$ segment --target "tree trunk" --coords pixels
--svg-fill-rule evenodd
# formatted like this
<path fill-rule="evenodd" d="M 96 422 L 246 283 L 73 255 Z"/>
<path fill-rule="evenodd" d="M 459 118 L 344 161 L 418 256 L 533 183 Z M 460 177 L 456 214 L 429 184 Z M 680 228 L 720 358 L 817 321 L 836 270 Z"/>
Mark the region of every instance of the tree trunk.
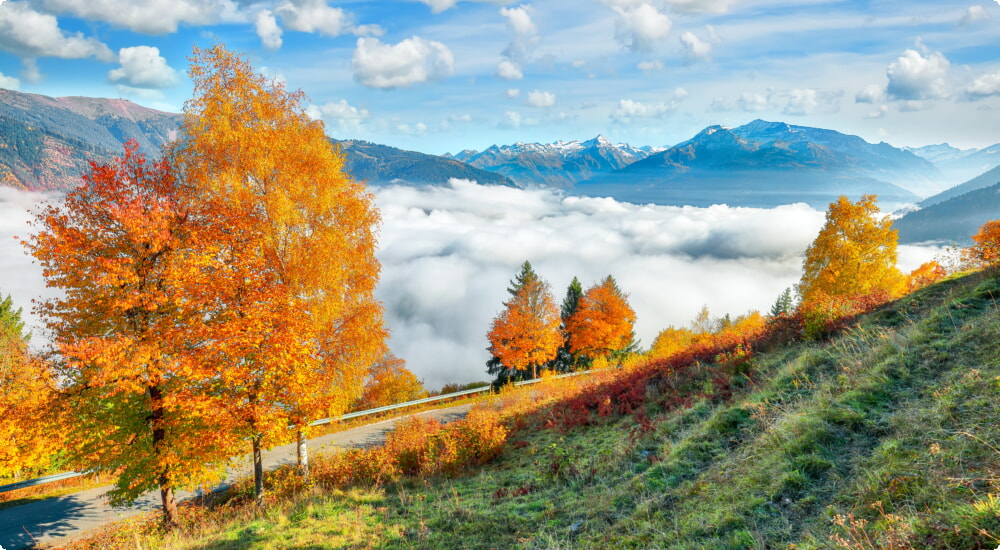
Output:
<path fill-rule="evenodd" d="M 262 505 L 264 492 L 263 481 L 262 447 L 262 434 L 258 434 L 253 437 L 253 458 L 254 480 L 254 489 L 255 501 L 258 506 Z"/>
<path fill-rule="evenodd" d="M 159 386 L 153 385 L 148 388 L 151 408 L 150 417 L 151 421 L 154 455 L 159 457 L 162 452 L 166 437 L 164 425 L 164 409 L 162 392 Z M 160 486 L 161 500 L 164 517 L 164 524 L 171 527 L 177 525 L 177 508 L 173 488 L 168 475 L 168 467 L 164 466 L 159 475 L 158 480 Z"/>
<path fill-rule="evenodd" d="M 537 365 L 533 364 L 532 365 L 532 379 L 538 378 L 537 377 Z"/>
<path fill-rule="evenodd" d="M 303 432 L 300 428 L 297 432 L 298 445 L 297 443 L 297 456 L 299 472 L 305 480 L 309 480 L 309 470 L 308 455 L 307 442 Z"/>

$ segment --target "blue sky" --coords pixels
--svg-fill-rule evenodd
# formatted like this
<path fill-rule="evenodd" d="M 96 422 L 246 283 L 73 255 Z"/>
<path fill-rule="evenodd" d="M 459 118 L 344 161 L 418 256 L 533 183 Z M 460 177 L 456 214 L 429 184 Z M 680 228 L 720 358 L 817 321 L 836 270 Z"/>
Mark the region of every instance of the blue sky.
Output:
<path fill-rule="evenodd" d="M 0 87 L 53 96 L 124 97 L 150 107 L 179 112 L 191 92 L 186 73 L 191 47 L 221 42 L 246 56 L 258 70 L 305 92 L 332 137 L 363 139 L 435 154 L 502 143 L 586 139 L 599 134 L 636 145 L 671 145 L 712 124 L 735 126 L 757 118 L 830 128 L 901 146 L 947 142 L 960 147 L 983 147 L 1000 141 L 1000 0 L 974 2 L 871 0 L 539 0 L 519 3 L 500 0 L 275 0 L 0 0 Z"/>

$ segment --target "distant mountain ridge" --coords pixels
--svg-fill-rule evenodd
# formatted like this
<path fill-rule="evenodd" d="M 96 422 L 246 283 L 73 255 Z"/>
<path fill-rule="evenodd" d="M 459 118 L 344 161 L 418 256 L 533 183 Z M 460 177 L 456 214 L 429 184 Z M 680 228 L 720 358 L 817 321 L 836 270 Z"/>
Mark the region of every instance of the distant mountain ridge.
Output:
<path fill-rule="evenodd" d="M 614 144 L 600 135 L 592 139 L 584 141 L 558 141 L 547 144 L 517 142 L 512 145 L 495 145 L 483 151 L 465 150 L 451 157 L 476 167 L 503 174 L 522 187 L 546 187 L 569 188 L 577 182 L 590 179 L 600 174 L 609 173 L 619 170 L 662 149 L 647 147 L 636 147 L 626 144 Z"/>
<path fill-rule="evenodd" d="M 858 137 L 830 130 L 757 120 L 733 129 L 717 125 L 706 128 L 690 139 L 633 163 L 618 171 L 579 183 L 575 190 L 588 195 L 609 194 L 624 201 L 701 206 L 724 203 L 734 206 L 769 207 L 792 202 L 804 202 L 823 209 L 840 195 L 857 196 L 868 193 L 878 194 L 882 203 L 901 204 L 916 202 L 920 197 L 913 191 L 940 185 L 940 173 L 930 161 L 883 143 L 871 144 Z"/>
<path fill-rule="evenodd" d="M 105 161 L 123 152 L 123 143 L 131 138 L 139 142 L 141 152 L 151 156 L 157 156 L 165 144 L 176 139 L 184 116 L 139 106 L 127 100 L 78 97 L 55 98 L 0 89 L 0 185 L 29 190 L 65 191 L 77 186 L 90 160 Z M 513 186 L 512 182 L 502 175 L 478 169 L 456 160 L 364 142 L 330 140 L 340 145 L 345 155 L 346 167 L 352 177 L 373 184 L 444 184 L 453 178 L 476 180 L 481 183 Z"/>

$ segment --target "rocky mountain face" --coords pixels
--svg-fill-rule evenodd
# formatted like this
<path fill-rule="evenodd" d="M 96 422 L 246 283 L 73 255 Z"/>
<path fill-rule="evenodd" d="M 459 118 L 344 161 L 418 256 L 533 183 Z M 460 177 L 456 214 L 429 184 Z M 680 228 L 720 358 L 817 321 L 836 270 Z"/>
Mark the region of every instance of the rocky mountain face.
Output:
<path fill-rule="evenodd" d="M 639 148 L 624 144 L 614 144 L 602 136 L 584 141 L 559 141 L 548 144 L 528 143 L 519 142 L 512 145 L 493 146 L 483 151 L 465 150 L 452 157 L 458 160 L 466 162 L 473 166 L 505 175 L 522 187 L 544 187 L 569 188 L 577 182 L 619 170 L 658 151 L 650 147 Z"/>
<path fill-rule="evenodd" d="M 177 138 L 183 116 L 142 107 L 126 100 L 79 97 L 55 98 L 0 89 L 0 185 L 35 191 L 66 191 L 76 186 L 91 160 L 102 162 L 122 153 L 124 142 L 130 139 L 138 141 L 141 151 L 150 156 L 157 156 L 165 144 Z M 503 175 L 478 169 L 456 160 L 359 141 L 333 141 L 340 145 L 346 157 L 346 166 L 352 177 L 374 184 L 443 184 L 454 178 L 474 180 L 484 184 L 514 185 Z"/>
<path fill-rule="evenodd" d="M 144 153 L 156 155 L 165 143 L 176 138 L 182 116 L 139 106 L 126 100 L 77 97 L 55 98 L 0 89 L 0 184 L 30 190 L 64 190 L 75 187 L 89 160 L 103 161 L 122 153 L 124 141 L 135 139 Z"/>

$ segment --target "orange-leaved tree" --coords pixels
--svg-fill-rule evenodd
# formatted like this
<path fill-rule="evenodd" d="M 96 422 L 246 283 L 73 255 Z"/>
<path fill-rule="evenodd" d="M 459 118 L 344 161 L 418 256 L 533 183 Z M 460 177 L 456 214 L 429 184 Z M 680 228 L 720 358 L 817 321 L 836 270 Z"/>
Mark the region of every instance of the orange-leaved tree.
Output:
<path fill-rule="evenodd" d="M 1000 219 L 985 222 L 972 237 L 974 244 L 963 252 L 966 259 L 975 267 L 982 269 L 995 269 L 1000 267 Z"/>
<path fill-rule="evenodd" d="M 410 371 L 406 367 L 406 362 L 391 353 L 386 353 L 384 357 L 374 366 L 365 385 L 364 393 L 360 401 L 359 408 L 364 409 L 375 408 L 420 399 L 428 395 L 419 379 Z"/>
<path fill-rule="evenodd" d="M 55 394 L 55 382 L 48 364 L 32 354 L 28 348 L 29 334 L 24 334 L 24 323 L 21 319 L 21 308 L 14 309 L 11 297 L 0 299 L 0 478 L 10 477 L 19 478 L 25 474 L 40 473 L 49 466 L 56 453 L 64 444 L 61 425 L 50 415 Z"/>
<path fill-rule="evenodd" d="M 111 495 L 113 503 L 128 503 L 152 487 L 160 490 L 166 522 L 176 520 L 175 488 L 216 479 L 221 469 L 208 466 L 226 457 L 228 446 L 215 424 L 223 419 L 213 413 L 212 400 L 203 390 L 214 374 L 201 368 L 199 357 L 201 343 L 191 336 L 192 327 L 200 321 L 202 313 L 188 306 L 185 288 L 196 278 L 200 262 L 189 248 L 196 221 L 187 208 L 186 192 L 165 161 L 149 162 L 138 151 L 137 142 L 126 143 L 124 156 L 107 165 L 92 163 L 80 186 L 66 196 L 62 204 L 49 204 L 33 220 L 37 231 L 25 244 L 43 267 L 47 286 L 61 290 L 60 296 L 40 303 L 36 309 L 47 325 L 59 358 L 54 367 L 62 387 L 59 401 L 69 434 L 66 450 L 73 465 L 95 471 L 121 472 Z"/>
<path fill-rule="evenodd" d="M 619 288 L 613 277 L 609 275 L 600 283 L 589 288 L 580 299 L 576 312 L 567 320 L 566 329 L 569 334 L 569 343 L 571 352 L 593 358 L 602 357 L 606 359 L 630 352 L 635 346 L 633 327 L 636 319 L 635 313 L 629 304 L 627 296 Z"/>
<path fill-rule="evenodd" d="M 803 268 L 803 274 L 797 288 L 801 300 L 800 307 L 807 319 L 806 333 L 814 333 L 828 322 L 845 315 L 851 315 L 867 307 L 901 296 L 906 291 L 906 278 L 896 266 L 898 234 L 892 227 L 892 220 L 880 214 L 874 195 L 865 195 L 855 203 L 843 196 L 829 205 L 824 225 L 817 237 L 807 250 Z"/>
<path fill-rule="evenodd" d="M 504 303 L 505 309 L 494 319 L 487 337 L 490 343 L 489 351 L 504 367 L 518 371 L 531 370 L 532 378 L 537 378 L 537 367 L 554 358 L 561 343 L 560 322 L 560 310 L 556 305 L 548 284 L 537 276 L 529 262 L 525 261 L 508 291 L 512 297 Z"/>
<path fill-rule="evenodd" d="M 368 370 L 384 353 L 383 305 L 373 295 L 381 267 L 374 255 L 379 214 L 370 191 L 344 174 L 343 157 L 326 138 L 322 122 L 310 118 L 304 110 L 304 93 L 287 91 L 282 84 L 255 73 L 245 59 L 218 45 L 206 50 L 195 49 L 190 70 L 195 95 L 186 105 L 181 139 L 171 155 L 186 182 L 198 193 L 201 215 L 210 221 L 199 246 L 213 258 L 193 299 L 203 309 L 206 321 L 202 336 L 212 351 L 218 394 L 226 397 L 234 433 L 250 442 L 254 456 L 255 492 L 258 502 L 263 495 L 261 452 L 263 446 L 283 441 L 290 423 L 299 429 L 300 459 L 304 459 L 304 430 L 312 419 L 343 413 L 360 396 Z"/>
<path fill-rule="evenodd" d="M 910 273 L 908 280 L 908 290 L 911 292 L 932 284 L 940 280 L 946 276 L 947 272 L 944 267 L 938 264 L 938 262 L 932 260 L 924 263 Z"/>

